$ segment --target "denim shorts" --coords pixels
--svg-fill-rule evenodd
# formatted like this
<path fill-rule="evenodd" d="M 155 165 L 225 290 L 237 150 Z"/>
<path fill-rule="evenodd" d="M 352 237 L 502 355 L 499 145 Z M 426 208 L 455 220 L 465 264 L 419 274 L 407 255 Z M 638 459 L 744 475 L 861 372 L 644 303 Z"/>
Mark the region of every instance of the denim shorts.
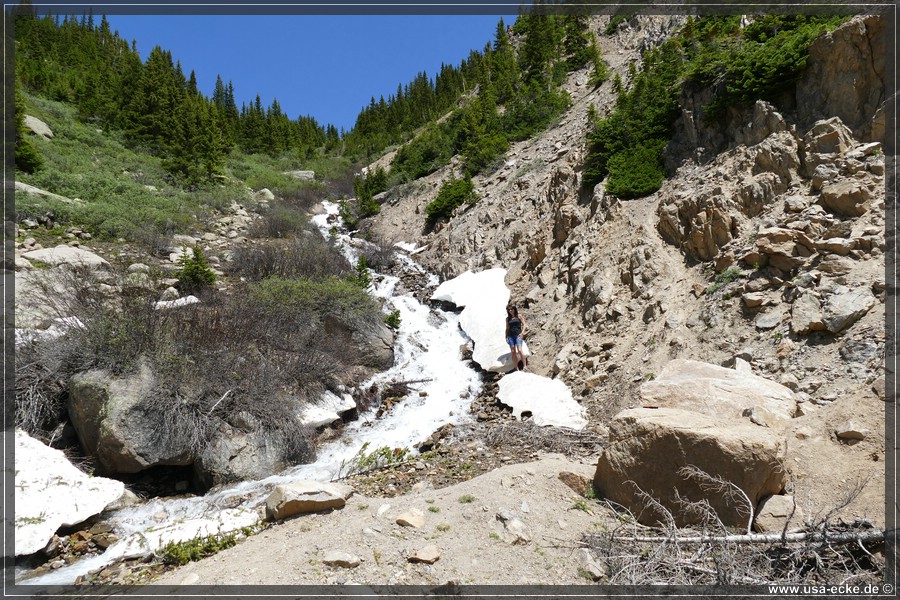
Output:
<path fill-rule="evenodd" d="M 522 345 L 522 341 L 520 337 L 516 336 L 507 336 L 506 339 L 508 345 L 512 347 L 513 346 L 518 346 Z"/>

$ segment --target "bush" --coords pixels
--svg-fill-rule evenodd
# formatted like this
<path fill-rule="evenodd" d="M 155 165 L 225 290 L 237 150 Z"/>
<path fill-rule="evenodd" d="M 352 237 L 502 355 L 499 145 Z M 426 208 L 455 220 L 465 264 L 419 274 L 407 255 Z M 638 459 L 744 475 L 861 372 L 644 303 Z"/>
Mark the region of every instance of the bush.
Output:
<path fill-rule="evenodd" d="M 251 237 L 260 238 L 283 238 L 292 237 L 299 233 L 308 229 L 309 221 L 305 214 L 292 207 L 279 204 L 262 211 L 262 218 L 254 220 L 248 229 L 248 233 Z"/>
<path fill-rule="evenodd" d="M 350 271 L 351 266 L 345 257 L 316 232 L 307 231 L 296 238 L 289 240 L 266 243 L 260 243 L 234 248 L 231 272 L 250 281 L 259 281 L 269 277 L 321 279 L 331 276 L 341 276 Z"/>
<path fill-rule="evenodd" d="M 440 218 L 449 218 L 455 208 L 465 203 L 471 204 L 475 202 L 478 197 L 470 178 L 462 179 L 448 179 L 443 182 L 435 199 L 426 206 L 426 227 L 430 229 Z"/>
<path fill-rule="evenodd" d="M 665 177 L 661 159 L 661 154 L 666 142 L 662 140 L 652 140 L 629 150 L 623 151 L 611 157 L 608 164 L 609 176 L 606 186 L 607 192 L 621 198 L 635 198 L 652 193 L 659 189 Z"/>
<path fill-rule="evenodd" d="M 384 321 L 386 325 L 392 329 L 396 330 L 400 328 L 401 322 L 400 311 L 398 309 L 393 311 L 384 317 Z"/>
<path fill-rule="evenodd" d="M 195 245 L 192 250 L 192 254 L 185 252 L 177 263 L 179 267 L 174 274 L 178 281 L 177 288 L 184 293 L 199 293 L 211 287 L 215 282 L 216 278 L 215 274 L 209 266 L 199 245 Z"/>

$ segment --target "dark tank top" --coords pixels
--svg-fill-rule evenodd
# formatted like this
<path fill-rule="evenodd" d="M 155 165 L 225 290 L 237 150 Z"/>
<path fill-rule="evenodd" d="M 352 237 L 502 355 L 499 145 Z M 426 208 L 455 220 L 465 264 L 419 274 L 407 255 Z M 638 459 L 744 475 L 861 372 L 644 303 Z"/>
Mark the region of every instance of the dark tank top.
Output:
<path fill-rule="evenodd" d="M 518 337 L 521 333 L 522 330 L 521 321 L 518 317 L 508 317 L 507 319 L 509 327 L 509 335 Z"/>

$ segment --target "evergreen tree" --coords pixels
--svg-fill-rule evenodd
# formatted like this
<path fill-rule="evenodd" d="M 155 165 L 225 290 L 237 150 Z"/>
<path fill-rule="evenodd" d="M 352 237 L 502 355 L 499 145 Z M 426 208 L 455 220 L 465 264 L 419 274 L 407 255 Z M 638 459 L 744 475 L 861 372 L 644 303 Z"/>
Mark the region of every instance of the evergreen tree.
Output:
<path fill-rule="evenodd" d="M 16 83 L 15 88 L 15 165 L 17 169 L 29 173 L 39 170 L 43 165 L 43 160 L 36 148 L 27 137 L 24 117 L 25 117 L 25 106 L 24 99 L 21 94 L 18 83 Z"/>

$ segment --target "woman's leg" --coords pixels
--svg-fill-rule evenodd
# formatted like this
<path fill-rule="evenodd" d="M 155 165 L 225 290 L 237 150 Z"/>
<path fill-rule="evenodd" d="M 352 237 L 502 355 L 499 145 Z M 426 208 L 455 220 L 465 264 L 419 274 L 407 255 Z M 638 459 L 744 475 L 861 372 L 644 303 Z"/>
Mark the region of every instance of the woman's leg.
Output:
<path fill-rule="evenodd" d="M 520 359 L 522 362 L 523 366 L 523 370 L 527 370 L 527 359 L 523 351 L 523 346 L 522 348 L 521 340 L 518 346 L 517 344 L 517 348 Z"/>
<path fill-rule="evenodd" d="M 514 370 L 518 370 L 518 359 L 519 361 L 517 350 L 517 346 L 511 344 L 510 348 L 510 352 Z"/>

